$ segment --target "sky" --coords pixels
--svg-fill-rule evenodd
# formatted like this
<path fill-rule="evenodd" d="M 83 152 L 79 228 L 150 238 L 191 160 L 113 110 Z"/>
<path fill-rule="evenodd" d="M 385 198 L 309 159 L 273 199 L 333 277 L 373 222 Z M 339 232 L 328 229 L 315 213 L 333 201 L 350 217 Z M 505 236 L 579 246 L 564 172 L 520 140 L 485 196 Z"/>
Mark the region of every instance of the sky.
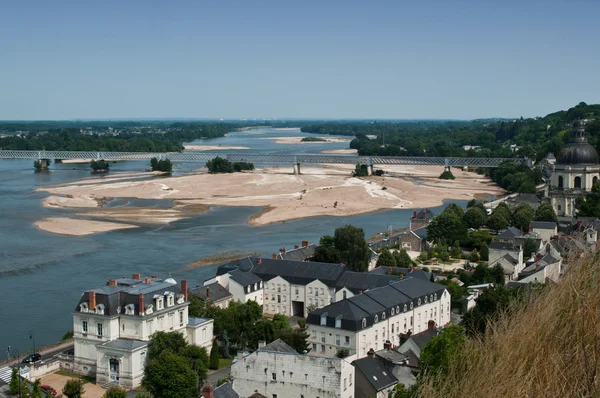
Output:
<path fill-rule="evenodd" d="M 0 120 L 50 120 L 108 118 L 341 118 L 469 119 L 491 117 L 533 117 L 568 108 L 580 102 L 600 103 L 600 0 L 508 0 L 372 1 L 336 0 L 162 0 L 104 0 L 98 1 L 0 0 Z"/>

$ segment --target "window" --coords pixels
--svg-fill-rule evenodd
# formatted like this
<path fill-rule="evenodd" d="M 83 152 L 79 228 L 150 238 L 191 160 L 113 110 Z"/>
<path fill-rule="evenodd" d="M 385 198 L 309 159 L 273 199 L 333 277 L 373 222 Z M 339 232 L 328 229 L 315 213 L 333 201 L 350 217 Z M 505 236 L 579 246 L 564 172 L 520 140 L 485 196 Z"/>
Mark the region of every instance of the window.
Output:
<path fill-rule="evenodd" d="M 385 339 L 385 328 L 382 328 L 382 338 Z"/>
<path fill-rule="evenodd" d="M 411 302 L 410 305 L 410 310 L 414 309 L 413 308 L 413 302 Z"/>
<path fill-rule="evenodd" d="M 342 316 L 340 315 L 341 316 L 337 316 L 335 320 L 335 328 L 341 328 L 341 326 Z"/>
<path fill-rule="evenodd" d="M 418 303 L 419 307 L 421 304 L 421 300 L 419 297 L 417 305 Z"/>
<path fill-rule="evenodd" d="M 164 302 L 162 297 L 156 299 L 156 304 L 157 310 L 160 310 L 164 308 Z"/>
<path fill-rule="evenodd" d="M 343 380 L 343 388 L 345 392 L 347 389 L 347 380 L 345 377 Z"/>
<path fill-rule="evenodd" d="M 340 346 L 338 345 L 340 345 L 341 338 L 340 340 L 340 335 L 338 334 L 336 334 L 336 345 Z"/>
<path fill-rule="evenodd" d="M 277 303 L 281 303 L 281 295 L 277 295 Z"/>
<path fill-rule="evenodd" d="M 275 283 L 271 283 L 271 288 L 274 289 L 275 289 Z"/>
<path fill-rule="evenodd" d="M 87 333 L 88 331 L 88 322 L 86 321 L 82 321 L 82 329 L 83 333 Z"/>
<path fill-rule="evenodd" d="M 104 315 L 105 309 L 105 308 L 104 304 L 98 304 L 96 308 L 96 313 L 99 314 Z"/>
<path fill-rule="evenodd" d="M 272 373 L 272 380 L 276 381 L 276 373 Z"/>
<path fill-rule="evenodd" d="M 411 316 L 410 319 L 410 326 L 413 326 L 413 316 Z"/>
<path fill-rule="evenodd" d="M 123 323 L 122 326 L 122 330 L 124 333 L 125 329 L 125 323 Z"/>
<path fill-rule="evenodd" d="M 321 295 L 324 295 L 324 288 L 319 289 L 321 290 Z"/>
<path fill-rule="evenodd" d="M 384 311 L 382 314 L 382 320 L 385 320 L 386 319 L 386 315 Z"/>
<path fill-rule="evenodd" d="M 378 315 L 375 315 L 374 318 L 374 323 L 378 322 Z"/>
<path fill-rule="evenodd" d="M 324 305 L 324 301 L 322 298 L 320 301 L 320 306 L 323 307 Z"/>
<path fill-rule="evenodd" d="M 349 336 L 345 336 L 345 344 L 348 345 L 350 344 L 350 338 Z"/>
<path fill-rule="evenodd" d="M 392 322 L 391 328 L 391 332 L 394 333 L 394 325 Z"/>
<path fill-rule="evenodd" d="M 366 320 L 364 317 L 362 320 L 362 328 L 366 328 L 367 324 Z"/>
<path fill-rule="evenodd" d="M 312 294 L 312 287 L 309 287 L 309 294 Z"/>
<path fill-rule="evenodd" d="M 312 305 L 312 298 L 309 298 L 309 305 Z"/>
<path fill-rule="evenodd" d="M 281 285 L 279 284 L 277 284 L 277 291 L 280 292 L 281 292 Z"/>
<path fill-rule="evenodd" d="M 437 293 L 435 293 L 434 296 L 434 300 L 437 300 Z"/>
<path fill-rule="evenodd" d="M 558 186 L 559 188 L 563 188 L 563 178 L 564 177 L 560 176 L 558 178 Z"/>
<path fill-rule="evenodd" d="M 263 283 L 261 280 L 259 283 L 259 287 L 262 288 L 263 287 Z"/>
<path fill-rule="evenodd" d="M 312 338 L 315 339 L 316 339 L 317 335 L 315 334 L 317 333 L 316 330 L 312 330 Z"/>
<path fill-rule="evenodd" d="M 80 306 L 80 312 L 88 312 L 88 304 L 86 303 L 82 303 Z"/>
<path fill-rule="evenodd" d="M 315 296 L 319 297 L 317 296 L 319 296 L 319 292 L 318 288 L 315 288 Z"/>
<path fill-rule="evenodd" d="M 97 326 L 97 335 L 101 337 L 103 334 L 103 327 L 102 323 L 98 323 Z"/>
<path fill-rule="evenodd" d="M 184 315 L 183 311 L 180 311 L 179 314 L 180 326 L 183 326 L 184 322 Z"/>
<path fill-rule="evenodd" d="M 248 294 L 249 293 L 250 293 L 251 288 L 250 285 L 248 285 L 246 290 Z"/>
<path fill-rule="evenodd" d="M 428 301 L 428 297 L 426 295 L 424 298 L 424 302 L 426 305 Z"/>
<path fill-rule="evenodd" d="M 320 321 L 320 325 L 322 326 L 326 326 L 327 322 L 327 313 L 323 313 L 321 316 Z"/>
<path fill-rule="evenodd" d="M 316 343 L 313 343 L 312 346 L 313 351 L 315 351 L 316 353 L 317 347 Z"/>
<path fill-rule="evenodd" d="M 284 304 L 286 301 L 286 297 L 284 294 L 283 299 Z"/>
<path fill-rule="evenodd" d="M 577 176 L 576 178 L 575 176 L 574 183 L 574 188 L 581 188 L 581 177 Z"/>
<path fill-rule="evenodd" d="M 277 394 L 273 394 L 272 397 L 273 398 L 277 398 Z"/>
<path fill-rule="evenodd" d="M 343 294 L 343 299 L 346 299 L 347 297 L 347 293 L 344 289 Z"/>
<path fill-rule="evenodd" d="M 254 290 L 257 290 L 258 289 L 257 284 L 258 283 L 254 283 Z"/>
<path fill-rule="evenodd" d="M 563 210 L 562 209 L 561 205 L 559 205 L 557 206 L 558 210 L 559 211 Z"/>
<path fill-rule="evenodd" d="M 394 316 L 395 312 L 395 310 L 393 307 L 391 310 L 391 316 Z"/>
<path fill-rule="evenodd" d="M 284 283 L 283 288 L 284 293 L 286 290 L 286 286 Z"/>
<path fill-rule="evenodd" d="M 379 331 L 375 330 L 375 340 L 378 340 L 378 332 Z"/>
<path fill-rule="evenodd" d="M 295 290 L 295 294 L 298 295 L 299 295 L 299 290 L 296 286 Z"/>
<path fill-rule="evenodd" d="M 321 352 L 324 353 L 325 351 L 325 345 L 321 345 Z"/>
<path fill-rule="evenodd" d="M 326 334 L 325 332 L 321 332 L 321 342 L 324 343 L 326 342 Z"/>
<path fill-rule="evenodd" d="M 271 300 L 274 301 L 275 301 L 275 296 L 273 293 L 271 296 Z"/>

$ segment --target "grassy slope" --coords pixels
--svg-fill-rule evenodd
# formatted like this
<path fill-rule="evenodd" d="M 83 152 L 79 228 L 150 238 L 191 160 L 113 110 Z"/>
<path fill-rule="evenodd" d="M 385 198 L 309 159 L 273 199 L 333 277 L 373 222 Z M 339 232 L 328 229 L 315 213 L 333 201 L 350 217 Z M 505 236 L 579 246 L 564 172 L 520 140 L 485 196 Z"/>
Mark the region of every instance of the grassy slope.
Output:
<path fill-rule="evenodd" d="M 505 317 L 494 323 L 485 341 L 471 340 L 467 345 L 464 357 L 455 361 L 448 377 L 440 380 L 433 377 L 426 379 L 419 397 L 600 397 L 600 253 L 588 253 L 569 261 L 569 271 L 558 283 L 542 291 L 532 299 L 525 308 L 519 310 L 509 318 Z"/>

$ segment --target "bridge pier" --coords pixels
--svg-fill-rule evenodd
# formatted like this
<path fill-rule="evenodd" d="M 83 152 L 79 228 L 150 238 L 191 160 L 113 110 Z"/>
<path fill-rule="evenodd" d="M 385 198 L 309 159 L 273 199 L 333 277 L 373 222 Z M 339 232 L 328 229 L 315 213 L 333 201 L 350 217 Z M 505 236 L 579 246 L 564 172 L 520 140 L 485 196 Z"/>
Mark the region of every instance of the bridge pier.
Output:
<path fill-rule="evenodd" d="M 36 170 L 47 170 L 49 166 L 50 160 L 48 159 L 37 159 L 34 163 L 34 168 L 35 166 Z"/>
<path fill-rule="evenodd" d="M 300 175 L 301 173 L 301 167 L 300 163 L 296 163 L 294 166 L 294 174 Z"/>
<path fill-rule="evenodd" d="M 374 167 L 372 164 L 368 166 L 368 174 L 372 176 L 373 174 L 374 176 Z"/>

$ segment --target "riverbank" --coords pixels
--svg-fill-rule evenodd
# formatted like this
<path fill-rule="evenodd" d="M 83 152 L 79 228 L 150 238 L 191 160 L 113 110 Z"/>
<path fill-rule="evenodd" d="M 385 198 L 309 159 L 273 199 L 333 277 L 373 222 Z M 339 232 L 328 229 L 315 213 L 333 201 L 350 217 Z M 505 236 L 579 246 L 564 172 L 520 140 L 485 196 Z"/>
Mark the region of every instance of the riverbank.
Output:
<path fill-rule="evenodd" d="M 328 136 L 318 137 L 314 137 L 322 139 L 322 141 L 302 141 L 303 137 L 296 137 L 278 137 L 258 138 L 260 139 L 269 140 L 274 142 L 277 144 L 312 144 L 335 143 L 339 143 L 350 142 L 351 140 L 347 138 L 332 138 Z"/>
<path fill-rule="evenodd" d="M 171 199 L 176 205 L 170 209 L 129 208 L 125 209 L 90 209 L 86 212 L 78 214 L 79 219 L 59 218 L 37 227 L 54 233 L 58 230 L 79 230 L 78 223 L 82 224 L 81 229 L 86 233 L 99 228 L 103 231 L 111 225 L 87 225 L 87 221 L 80 218 L 108 219 L 125 223 L 151 223 L 164 224 L 206 211 L 207 206 L 248 206 L 265 208 L 247 221 L 252 225 L 262 225 L 315 216 L 347 216 L 367 213 L 385 209 L 397 209 L 434 207 L 442 204 L 445 199 L 469 200 L 476 196 L 502 194 L 503 190 L 488 179 L 474 173 L 453 170 L 456 180 L 440 180 L 441 167 L 431 166 L 391 166 L 381 167 L 389 173 L 381 177 L 372 176 L 361 178 L 350 177 L 354 165 L 326 165 L 322 167 L 303 166 L 301 175 L 290 174 L 290 167 L 271 167 L 243 173 L 221 174 L 198 173 L 184 176 L 155 179 L 138 180 L 116 176 L 107 181 L 92 182 L 87 179 L 84 184 L 75 183 L 40 189 L 53 194 L 44 202 L 57 203 L 62 207 L 85 209 L 84 205 L 110 198 Z M 57 227 L 63 222 L 69 224 L 65 229 Z M 114 228 L 122 229 L 124 224 L 119 224 Z"/>
<path fill-rule="evenodd" d="M 250 149 L 249 147 L 245 146 L 236 146 L 214 145 L 185 145 L 184 148 L 185 150 L 196 151 L 203 151 L 226 150 L 245 150 Z"/>

